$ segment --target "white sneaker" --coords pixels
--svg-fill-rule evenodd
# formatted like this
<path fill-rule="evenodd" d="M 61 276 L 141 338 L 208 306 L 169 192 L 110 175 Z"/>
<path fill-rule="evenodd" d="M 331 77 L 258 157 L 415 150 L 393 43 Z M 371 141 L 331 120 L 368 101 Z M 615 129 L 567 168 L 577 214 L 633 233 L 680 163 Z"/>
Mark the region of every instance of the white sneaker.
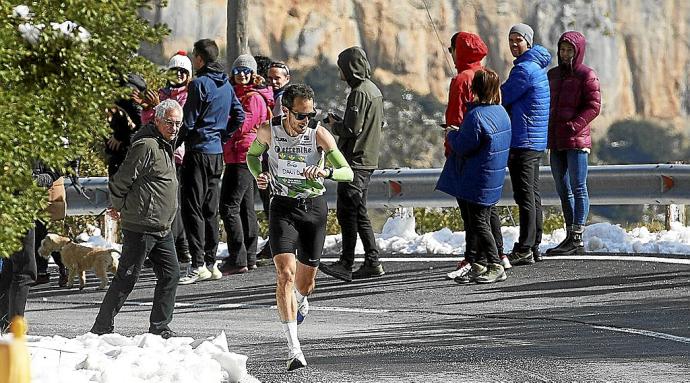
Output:
<path fill-rule="evenodd" d="M 445 278 L 448 280 L 453 280 L 457 277 L 463 276 L 464 275 L 468 273 L 471 269 L 471 264 L 465 260 L 463 259 L 462 261 L 458 263 L 457 268 L 456 270 L 451 272 L 447 274 Z"/>
<path fill-rule="evenodd" d="M 215 262 L 213 266 L 211 272 L 211 280 L 217 280 L 221 279 L 223 275 L 221 271 L 219 270 L 218 266 L 218 262 Z"/>
<path fill-rule="evenodd" d="M 191 265 L 187 275 L 183 277 L 179 280 L 178 284 L 183 285 L 193 284 L 193 283 L 209 279 L 212 277 L 212 273 L 204 266 L 201 266 L 195 269 L 191 269 Z"/>
<path fill-rule="evenodd" d="M 307 366 L 307 363 L 303 355 L 301 352 L 289 358 L 287 362 L 287 370 L 290 371 L 297 369 L 302 368 Z"/>
<path fill-rule="evenodd" d="M 503 270 L 512 268 L 512 266 L 509 259 L 508 259 L 507 255 L 503 254 L 501 254 L 500 257 L 501 264 L 503 267 L 505 269 Z"/>
<path fill-rule="evenodd" d="M 307 315 L 309 310 L 309 304 L 306 296 L 305 296 L 301 304 L 298 305 L 297 311 L 297 315 L 296 320 L 298 325 L 302 323 Z"/>

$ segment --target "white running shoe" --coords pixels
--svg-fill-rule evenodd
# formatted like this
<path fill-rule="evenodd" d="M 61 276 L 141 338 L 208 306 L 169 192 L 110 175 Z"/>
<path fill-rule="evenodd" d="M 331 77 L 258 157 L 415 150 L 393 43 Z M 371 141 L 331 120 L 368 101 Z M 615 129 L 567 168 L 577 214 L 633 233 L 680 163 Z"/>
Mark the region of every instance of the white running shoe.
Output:
<path fill-rule="evenodd" d="M 512 268 L 512 266 L 509 259 L 508 259 L 507 255 L 503 254 L 501 254 L 500 257 L 501 265 L 503 266 L 504 270 Z"/>
<path fill-rule="evenodd" d="M 458 263 L 457 268 L 456 270 L 451 272 L 447 274 L 445 278 L 448 280 L 453 280 L 457 277 L 463 276 L 469 272 L 471 268 L 471 264 L 465 260 L 463 259 L 462 261 Z"/>
<path fill-rule="evenodd" d="M 178 284 L 183 285 L 193 284 L 193 283 L 209 279 L 212 277 L 212 273 L 204 265 L 192 270 L 191 265 L 190 267 L 187 274 L 179 280 Z"/>
<path fill-rule="evenodd" d="M 297 369 L 302 368 L 307 366 L 307 363 L 302 352 L 299 353 L 289 358 L 287 362 L 287 369 L 288 371 L 292 371 Z"/>
<path fill-rule="evenodd" d="M 296 320 L 298 325 L 302 323 L 307 315 L 309 310 L 309 305 L 306 295 L 303 299 L 302 303 L 298 305 L 297 312 L 297 316 Z"/>
<path fill-rule="evenodd" d="M 212 268 L 211 273 L 211 280 L 218 280 L 222 278 L 223 276 L 222 272 L 220 271 L 218 266 L 218 262 L 215 262 Z"/>

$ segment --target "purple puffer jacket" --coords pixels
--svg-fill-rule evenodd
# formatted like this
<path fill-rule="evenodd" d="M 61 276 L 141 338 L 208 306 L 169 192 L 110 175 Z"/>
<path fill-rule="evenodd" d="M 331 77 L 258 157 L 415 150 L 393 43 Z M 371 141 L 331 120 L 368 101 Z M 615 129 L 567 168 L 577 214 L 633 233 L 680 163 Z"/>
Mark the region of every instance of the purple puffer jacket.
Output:
<path fill-rule="evenodd" d="M 581 33 L 574 31 L 567 31 L 560 37 L 558 47 L 563 42 L 570 42 L 575 48 L 575 55 L 570 64 L 562 61 L 559 54 L 558 61 L 559 65 L 548 72 L 548 77 L 551 95 L 548 137 L 548 148 L 558 150 L 591 148 L 590 122 L 600 114 L 601 101 L 600 86 L 598 78 L 594 70 L 583 64 L 586 42 L 585 38 Z"/>

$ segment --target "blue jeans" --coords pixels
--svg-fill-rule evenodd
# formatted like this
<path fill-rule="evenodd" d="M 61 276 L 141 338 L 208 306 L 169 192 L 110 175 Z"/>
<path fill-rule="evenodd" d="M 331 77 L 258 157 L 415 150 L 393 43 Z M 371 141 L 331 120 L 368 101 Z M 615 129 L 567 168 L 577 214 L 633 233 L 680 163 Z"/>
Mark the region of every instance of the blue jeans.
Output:
<path fill-rule="evenodd" d="M 589 199 L 587 187 L 588 159 L 588 153 L 581 150 L 571 149 L 573 150 L 551 150 L 550 155 L 551 170 L 555 183 L 556 190 L 560 198 L 566 226 L 579 225 L 585 225 L 589 209 Z"/>

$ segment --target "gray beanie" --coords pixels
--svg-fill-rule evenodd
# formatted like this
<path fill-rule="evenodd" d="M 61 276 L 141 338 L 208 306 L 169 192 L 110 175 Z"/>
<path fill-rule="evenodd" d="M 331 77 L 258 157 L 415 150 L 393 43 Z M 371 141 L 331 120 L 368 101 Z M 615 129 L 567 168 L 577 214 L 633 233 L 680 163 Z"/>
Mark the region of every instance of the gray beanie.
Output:
<path fill-rule="evenodd" d="M 525 39 L 528 44 L 530 48 L 533 47 L 533 38 L 534 32 L 532 28 L 528 25 L 523 23 L 519 23 L 512 26 L 510 30 L 509 34 L 516 33 L 520 35 Z"/>
<path fill-rule="evenodd" d="M 257 63 L 253 56 L 246 54 L 242 54 L 235 59 L 232 66 L 232 70 L 238 67 L 245 67 L 251 69 L 255 73 L 257 73 Z"/>

